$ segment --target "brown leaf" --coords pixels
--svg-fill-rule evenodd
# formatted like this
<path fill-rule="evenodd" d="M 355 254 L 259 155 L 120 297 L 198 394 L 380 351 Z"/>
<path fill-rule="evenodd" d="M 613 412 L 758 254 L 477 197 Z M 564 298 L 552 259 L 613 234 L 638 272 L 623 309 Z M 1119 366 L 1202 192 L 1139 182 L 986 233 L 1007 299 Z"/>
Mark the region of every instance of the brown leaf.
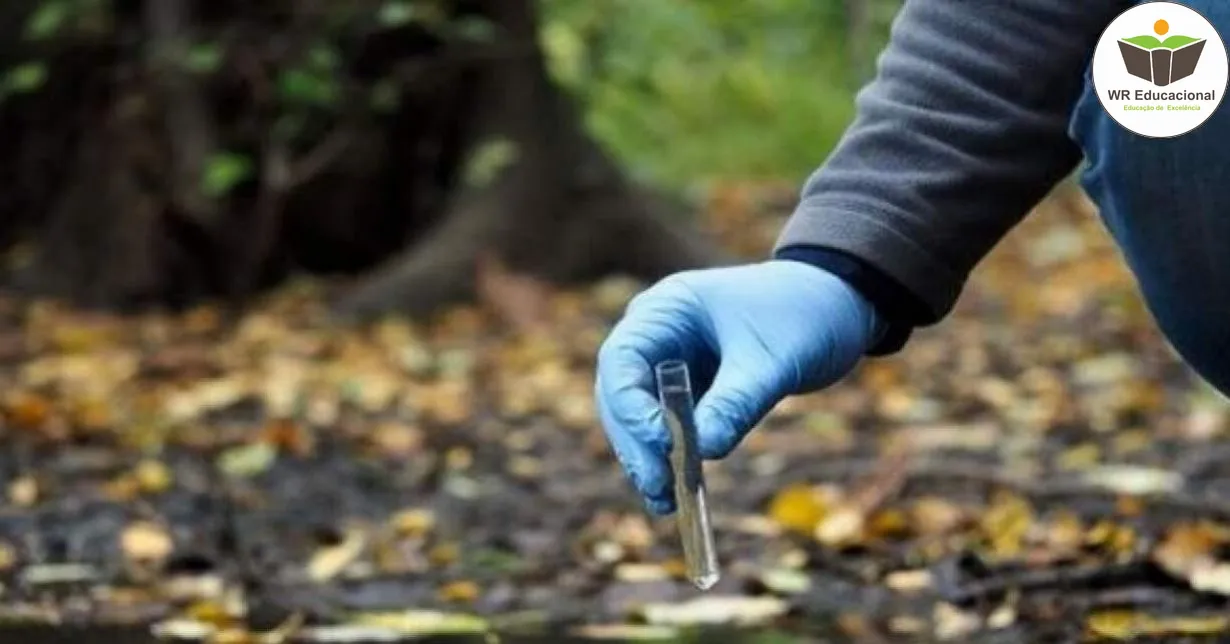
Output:
<path fill-rule="evenodd" d="M 3 403 L 3 414 L 6 422 L 20 429 L 31 430 L 38 430 L 47 422 L 52 412 L 51 403 L 44 397 L 31 393 L 15 392 L 6 397 Z"/>
<path fill-rule="evenodd" d="M 1213 565 L 1216 551 L 1222 546 L 1230 541 L 1230 531 L 1225 527 L 1206 522 L 1181 523 L 1172 527 L 1152 551 L 1152 558 L 1163 570 L 1179 579 L 1188 580 L 1198 569 Z"/>
<path fill-rule="evenodd" d="M 929 496 L 921 498 L 914 502 L 910 515 L 914 528 L 920 535 L 931 536 L 945 535 L 959 528 L 967 519 L 967 513 L 961 508 L 950 501 L 939 497 Z"/>
<path fill-rule="evenodd" d="M 261 435 L 261 440 L 282 451 L 302 457 L 308 456 L 312 451 L 314 444 L 313 438 L 310 432 L 300 424 L 285 418 L 277 418 L 266 424 Z"/>

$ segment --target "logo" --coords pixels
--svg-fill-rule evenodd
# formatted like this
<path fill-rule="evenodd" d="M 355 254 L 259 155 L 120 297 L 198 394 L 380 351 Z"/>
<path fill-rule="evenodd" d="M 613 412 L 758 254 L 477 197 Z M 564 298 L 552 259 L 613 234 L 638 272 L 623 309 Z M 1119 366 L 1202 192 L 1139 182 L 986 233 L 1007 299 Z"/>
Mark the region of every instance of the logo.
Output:
<path fill-rule="evenodd" d="M 1095 49 L 1091 70 L 1095 92 L 1110 116 L 1129 131 L 1150 138 L 1171 138 L 1193 131 L 1211 117 L 1221 103 L 1230 75 L 1226 46 L 1213 25 L 1195 10 L 1175 2 L 1161 1 L 1141 4 L 1119 15 L 1104 32 Z"/>

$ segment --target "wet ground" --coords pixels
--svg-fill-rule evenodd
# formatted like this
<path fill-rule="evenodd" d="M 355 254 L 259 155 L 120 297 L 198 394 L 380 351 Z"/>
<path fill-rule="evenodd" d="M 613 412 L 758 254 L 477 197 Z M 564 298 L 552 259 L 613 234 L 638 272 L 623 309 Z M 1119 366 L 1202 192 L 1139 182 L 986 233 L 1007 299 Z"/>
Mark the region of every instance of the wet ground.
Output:
<path fill-rule="evenodd" d="M 119 318 L 0 300 L 0 480 L 5 484 L 0 512 L 0 619 L 100 628 L 102 624 L 142 625 L 135 630 L 9 629 L 0 641 L 150 641 L 150 623 L 162 634 L 218 641 L 370 641 L 460 633 L 470 641 L 725 641 L 758 643 L 951 639 L 994 642 L 1070 641 L 1084 637 L 1195 636 L 1225 631 L 1230 579 L 1230 476 L 1226 403 L 1201 388 L 1160 339 L 1091 212 L 1071 204 L 1046 208 L 995 252 L 945 325 L 918 332 L 905 353 L 867 363 L 838 388 L 782 404 L 730 459 L 707 468 L 724 577 L 710 593 L 697 593 L 684 579 L 672 522 L 644 515 L 612 459 L 593 414 L 592 353 L 636 285 L 614 280 L 583 291 L 549 294 L 535 325 L 500 298 L 417 325 L 393 319 L 361 330 L 333 328 L 321 316 L 324 294 L 312 285 L 291 286 L 233 321 L 208 306 L 185 314 Z M 751 207 L 718 212 L 719 230 L 750 230 L 758 214 Z"/>

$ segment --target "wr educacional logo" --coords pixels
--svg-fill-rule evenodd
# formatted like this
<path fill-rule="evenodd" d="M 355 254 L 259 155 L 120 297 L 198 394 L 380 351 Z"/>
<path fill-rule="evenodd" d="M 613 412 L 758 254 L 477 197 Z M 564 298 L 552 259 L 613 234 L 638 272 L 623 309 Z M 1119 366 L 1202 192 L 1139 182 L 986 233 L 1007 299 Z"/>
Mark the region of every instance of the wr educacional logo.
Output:
<path fill-rule="evenodd" d="M 1090 69 L 1094 92 L 1110 117 L 1130 132 L 1149 138 L 1172 138 L 1193 131 L 1210 118 L 1220 105 L 1230 77 L 1230 65 L 1225 44 L 1213 23 L 1191 7 L 1172 1 L 1142 2 L 1125 11 L 1112 21 L 1097 43 Z"/>
<path fill-rule="evenodd" d="M 1119 40 L 1118 45 L 1128 73 L 1161 87 L 1188 77 L 1194 73 L 1204 49 L 1207 39 L 1183 35 L 1172 35 L 1162 40 L 1158 38 L 1167 35 L 1170 29 L 1169 23 L 1162 18 L 1154 23 L 1154 35 L 1148 34 Z"/>

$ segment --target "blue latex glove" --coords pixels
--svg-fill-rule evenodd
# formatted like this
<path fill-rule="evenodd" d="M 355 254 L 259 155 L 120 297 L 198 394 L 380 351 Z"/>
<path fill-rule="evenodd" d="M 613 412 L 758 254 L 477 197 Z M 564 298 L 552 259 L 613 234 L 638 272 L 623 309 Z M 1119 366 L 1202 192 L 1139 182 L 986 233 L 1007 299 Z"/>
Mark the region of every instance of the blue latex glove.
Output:
<path fill-rule="evenodd" d="M 723 459 L 777 403 L 787 396 L 825 388 L 848 373 L 881 332 L 874 308 L 854 289 L 839 278 L 819 268 L 790 260 L 774 260 L 752 265 L 684 272 L 668 277 L 635 297 L 598 352 L 596 400 L 604 429 L 620 463 L 653 514 L 671 514 L 675 508 L 668 456 L 671 442 L 657 401 L 654 365 L 669 358 L 687 361 L 693 380 L 700 451 L 705 459 Z"/>

